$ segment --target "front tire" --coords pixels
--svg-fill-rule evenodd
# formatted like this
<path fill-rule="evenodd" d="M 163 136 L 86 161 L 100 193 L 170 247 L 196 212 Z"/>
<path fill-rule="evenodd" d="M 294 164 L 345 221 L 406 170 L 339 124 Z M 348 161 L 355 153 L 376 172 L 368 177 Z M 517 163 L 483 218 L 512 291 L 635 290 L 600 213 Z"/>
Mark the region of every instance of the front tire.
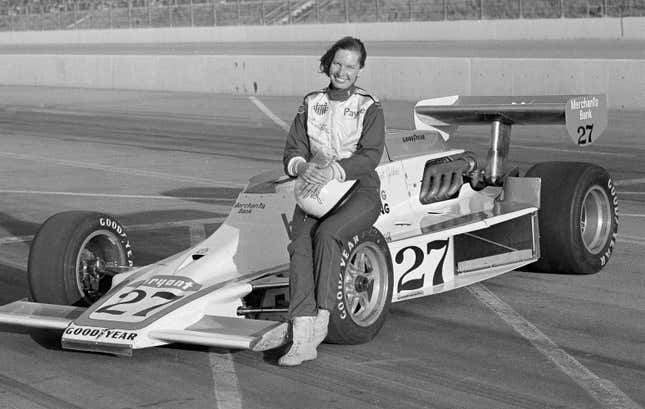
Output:
<path fill-rule="evenodd" d="M 367 342 L 374 338 L 383 325 L 391 303 L 393 282 L 392 274 L 393 270 L 386 240 L 376 228 L 372 227 L 345 242 L 342 249 L 341 264 L 341 272 L 338 282 L 337 302 L 331 314 L 326 341 L 330 343 L 345 344 L 357 344 Z"/>
<path fill-rule="evenodd" d="M 591 274 L 598 272 L 609 261 L 615 246 L 618 224 L 618 200 L 615 188 L 610 176 L 606 170 L 593 164 L 573 162 L 546 162 L 537 164 L 527 171 L 526 177 L 541 177 L 541 204 L 539 212 L 540 245 L 541 257 L 536 263 L 529 265 L 529 269 L 548 273 Z"/>
<path fill-rule="evenodd" d="M 112 276 L 104 273 L 106 268 L 132 267 L 133 263 L 133 252 L 124 226 L 113 217 L 107 214 L 83 211 L 69 211 L 53 215 L 43 223 L 31 244 L 28 266 L 28 282 L 32 299 L 37 302 L 67 305 L 90 306 L 111 288 Z"/>

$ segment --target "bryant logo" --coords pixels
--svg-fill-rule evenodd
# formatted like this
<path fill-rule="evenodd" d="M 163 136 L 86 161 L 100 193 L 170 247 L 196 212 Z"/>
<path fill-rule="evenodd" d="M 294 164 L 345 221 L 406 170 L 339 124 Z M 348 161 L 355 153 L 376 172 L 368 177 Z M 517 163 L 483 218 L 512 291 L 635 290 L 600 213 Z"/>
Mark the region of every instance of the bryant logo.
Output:
<path fill-rule="evenodd" d="M 318 103 L 313 106 L 313 108 L 314 112 L 319 115 L 323 115 L 328 111 L 328 107 L 327 103 L 320 104 Z"/>

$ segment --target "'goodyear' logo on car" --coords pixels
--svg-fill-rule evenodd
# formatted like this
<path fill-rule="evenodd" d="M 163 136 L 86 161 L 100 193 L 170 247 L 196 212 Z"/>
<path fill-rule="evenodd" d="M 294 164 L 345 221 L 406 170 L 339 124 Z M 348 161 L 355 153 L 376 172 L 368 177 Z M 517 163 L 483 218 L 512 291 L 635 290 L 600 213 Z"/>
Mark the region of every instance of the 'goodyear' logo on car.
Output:
<path fill-rule="evenodd" d="M 71 325 L 65 329 L 63 337 L 67 339 L 71 339 L 81 341 L 96 341 L 112 343 L 133 343 L 138 334 L 138 332 L 115 329 L 77 326 Z"/>

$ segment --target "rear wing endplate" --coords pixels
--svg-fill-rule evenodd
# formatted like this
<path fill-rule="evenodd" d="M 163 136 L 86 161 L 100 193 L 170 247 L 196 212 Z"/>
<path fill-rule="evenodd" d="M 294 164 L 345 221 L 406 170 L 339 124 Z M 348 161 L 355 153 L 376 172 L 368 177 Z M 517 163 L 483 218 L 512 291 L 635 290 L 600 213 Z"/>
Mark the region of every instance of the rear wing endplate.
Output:
<path fill-rule="evenodd" d="M 547 96 L 452 96 L 419 101 L 414 108 L 415 129 L 438 130 L 445 139 L 460 125 L 480 125 L 488 123 L 500 123 L 506 125 L 564 125 L 572 141 L 577 145 L 583 147 L 590 145 L 597 140 L 607 127 L 607 104 L 605 95 L 551 95 Z"/>

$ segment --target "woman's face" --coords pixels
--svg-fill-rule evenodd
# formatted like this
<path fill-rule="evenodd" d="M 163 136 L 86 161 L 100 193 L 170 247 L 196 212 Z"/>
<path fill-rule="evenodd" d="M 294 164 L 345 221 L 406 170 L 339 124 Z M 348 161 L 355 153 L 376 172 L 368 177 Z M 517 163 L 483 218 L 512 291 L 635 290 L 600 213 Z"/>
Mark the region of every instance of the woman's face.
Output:
<path fill-rule="evenodd" d="M 360 63 L 360 53 L 356 51 L 352 50 L 339 49 L 335 54 L 330 66 L 329 73 L 331 82 L 334 88 L 341 89 L 347 89 L 355 83 L 361 70 Z"/>

